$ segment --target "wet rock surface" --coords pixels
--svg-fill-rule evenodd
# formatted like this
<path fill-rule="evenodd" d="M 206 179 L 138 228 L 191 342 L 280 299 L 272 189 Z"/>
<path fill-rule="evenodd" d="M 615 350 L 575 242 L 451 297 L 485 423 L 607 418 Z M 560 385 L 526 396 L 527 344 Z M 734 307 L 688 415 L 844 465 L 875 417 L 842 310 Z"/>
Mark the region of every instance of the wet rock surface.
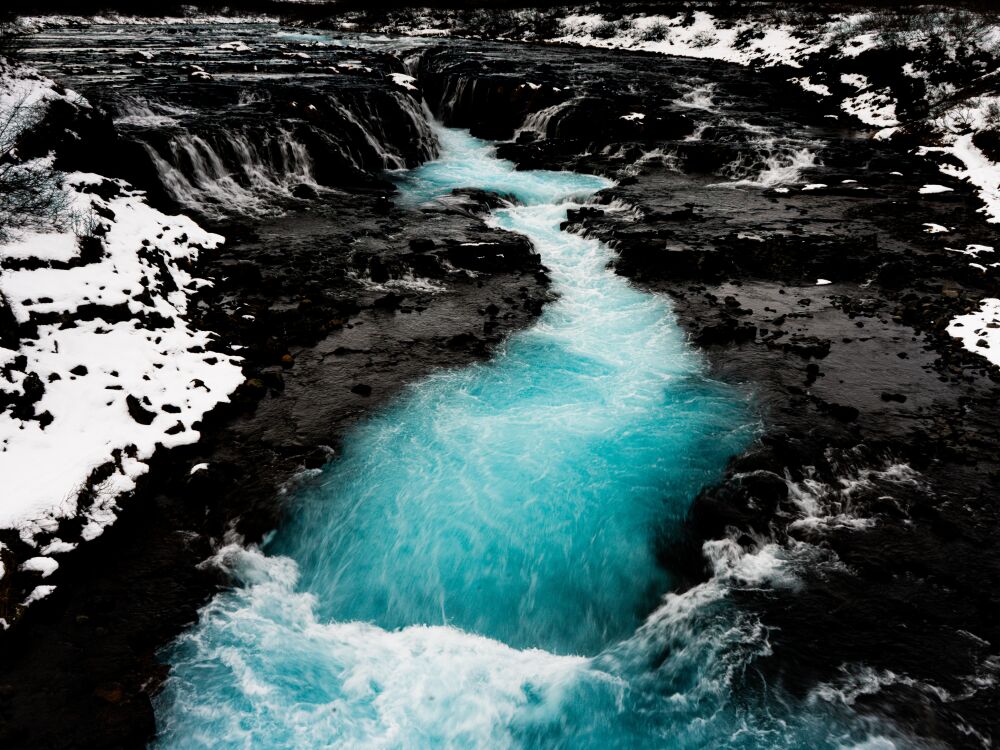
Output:
<path fill-rule="evenodd" d="M 480 77 L 461 78 L 469 65 L 461 49 L 429 51 L 420 64 L 442 93 L 441 115 L 486 133 L 505 121 L 491 113 L 522 106 L 524 87 L 550 107 L 542 117 L 524 116 L 534 130 L 504 128 L 500 153 L 524 167 L 595 171 L 618 179 L 596 205 L 571 212 L 565 228 L 600 238 L 617 250 L 616 271 L 673 298 L 675 313 L 720 379 L 747 385 L 761 411 L 762 433 L 757 445 L 732 463 L 727 480 L 704 491 L 692 506 L 685 543 L 664 545 L 661 559 L 693 585 L 710 574 L 702 548 L 704 541 L 729 537 L 751 551 L 776 542 L 789 552 L 797 580 L 795 586 L 740 593 L 741 605 L 761 613 L 774 654 L 758 663 L 763 675 L 803 695 L 823 684 L 842 691 L 861 710 L 882 715 L 921 736 L 962 748 L 996 735 L 997 694 L 983 675 L 995 673 L 996 599 L 992 584 L 1000 573 L 1000 559 L 988 537 L 997 523 L 997 370 L 946 332 L 949 321 L 998 293 L 990 268 L 998 235 L 978 211 L 981 205 L 968 185 L 942 176 L 935 162 L 916 155 L 912 144 L 878 142 L 840 113 L 780 79 L 714 63 L 586 50 L 560 56 L 527 44 L 520 60 L 477 46 Z M 945 184 L 950 192 L 920 194 L 924 184 Z M 983 244 L 981 261 L 961 250 Z M 746 690 L 758 690 L 757 676 L 746 676 Z M 588 120 L 601 125 L 583 131 L 573 123 Z"/>
<path fill-rule="evenodd" d="M 216 283 L 204 292 L 198 321 L 245 348 L 247 380 L 231 406 L 214 413 L 201 444 L 163 455 L 115 525 L 59 571 L 59 593 L 29 609 L 20 626 L 0 640 L 0 736 L 8 746 L 69 747 L 81 735 L 95 747 L 138 746 L 154 731 L 148 697 L 164 674 L 154 652 L 194 617 L 197 606 L 222 582 L 203 562 L 228 532 L 256 540 L 280 519 L 282 487 L 327 462 L 350 424 L 425 372 L 476 358 L 537 313 L 546 298 L 544 270 L 521 239 L 485 227 L 479 217 L 504 197 L 467 190 L 422 211 L 397 208 L 379 166 L 409 166 L 433 154 L 411 116 L 415 96 L 387 74 L 411 73 L 439 117 L 483 137 L 502 139 L 500 154 L 524 166 L 604 173 L 619 180 L 596 204 L 571 213 L 565 229 L 600 237 L 616 249 L 616 271 L 673 299 L 676 316 L 721 379 L 746 385 L 761 410 L 762 435 L 750 451 L 732 462 L 726 481 L 701 493 L 691 509 L 686 540 L 662 548 L 662 562 L 691 585 L 708 575 L 701 545 L 725 537 L 750 550 L 775 542 L 796 558 L 796 585 L 741 593 L 742 605 L 761 614 L 774 654 L 758 661 L 759 672 L 802 694 L 821 682 L 850 695 L 857 708 L 886 716 L 917 734 L 963 748 L 996 734 L 997 552 L 997 371 L 946 333 L 947 323 L 999 291 L 989 268 L 995 253 L 962 254 L 967 245 L 997 245 L 970 189 L 903 145 L 873 141 L 845 117 L 779 78 L 722 64 L 639 54 L 526 46 L 454 41 L 445 46 L 410 40 L 398 57 L 288 38 L 281 47 L 239 58 L 185 29 L 168 45 L 151 36 L 148 58 L 125 46 L 111 55 L 121 89 L 106 100 L 120 123 L 106 142 L 112 163 L 165 206 L 202 206 L 202 219 L 230 239 L 200 271 Z M 263 182 L 241 167 L 224 194 L 210 192 L 219 181 L 206 149 L 234 165 L 234 131 L 256 144 L 275 136 L 275 113 L 289 116 L 283 131 L 316 158 L 308 175 L 291 150 L 259 155 Z M 108 73 L 81 58 L 52 72 L 97 101 L 107 93 Z M 202 139 L 181 141 L 157 117 L 173 120 Z M 260 194 L 289 213 L 258 215 Z M 397 132 L 351 125 L 348 120 L 398 124 Z M 952 193 L 919 194 L 926 183 L 947 184 Z M 250 82 L 261 70 L 293 77 Z M 346 121 L 354 136 L 332 146 Z M 746 675 L 745 689 L 759 689 L 759 675 Z M 944 225 L 947 233 L 929 234 L 924 224 Z M 87 169 L 86 152 L 67 152 Z M 340 128 L 325 127 L 336 111 Z"/>
<path fill-rule="evenodd" d="M 486 226 L 481 217 L 504 199 L 480 190 L 412 209 L 397 206 L 383 167 L 412 166 L 434 154 L 435 144 L 417 137 L 408 107 L 416 101 L 380 72 L 332 73 L 318 81 L 294 58 L 297 81 L 283 86 L 264 76 L 257 86 L 252 144 L 304 125 L 288 103 L 301 107 L 305 90 L 330 103 L 327 86 L 334 78 L 340 122 L 323 112 L 315 132 L 339 139 L 318 149 L 304 142 L 307 155 L 244 153 L 216 146 L 243 130 L 244 107 L 232 97 L 240 91 L 217 67 L 194 88 L 179 75 L 138 75 L 130 56 L 113 48 L 94 52 L 94 66 L 68 64 L 62 79 L 111 111 L 117 123 L 100 111 L 53 114 L 62 123 L 93 123 L 93 136 L 107 151 L 59 150 L 60 166 L 126 175 L 167 211 L 201 206 L 198 221 L 228 238 L 223 248 L 203 253 L 198 273 L 213 283 L 200 291 L 191 322 L 214 332 L 244 358 L 245 383 L 203 422 L 201 443 L 158 454 L 135 494 L 122 502 L 119 519 L 98 538 L 83 546 L 45 582 L 57 585 L 56 593 L 26 609 L 20 622 L 0 640 L 0 743 L 7 747 L 143 747 L 155 730 L 149 698 L 166 674 L 155 653 L 195 618 L 197 608 L 225 582 L 205 561 L 222 541 L 235 535 L 255 542 L 280 521 L 285 490 L 337 455 L 339 442 L 355 421 L 386 403 L 405 385 L 440 367 L 457 367 L 488 356 L 493 346 L 537 316 L 549 295 L 547 273 L 525 238 Z M 138 98 L 176 116 L 182 124 L 132 120 L 115 106 Z M 5 577 L 4 600 L 19 601 L 37 582 L 37 573 Z M 11 535 L 3 564 L 9 571 L 34 552 Z M 189 133 L 188 125 L 202 130 L 211 154 L 196 140 L 171 150 L 170 133 Z M 381 98 L 389 109 L 369 115 L 378 126 L 343 128 L 343 119 L 362 120 Z M 149 407 L 132 397 L 128 410 L 135 420 L 150 420 Z M 210 194 L 222 174 L 236 175 L 225 193 Z M 147 155 L 163 145 L 163 156 L 178 155 L 166 168 Z M 401 70 L 401 63 L 380 55 L 386 68 Z M 171 179 L 183 179 L 183 192 L 171 192 Z M 124 49 L 136 40 L 118 37 Z"/>

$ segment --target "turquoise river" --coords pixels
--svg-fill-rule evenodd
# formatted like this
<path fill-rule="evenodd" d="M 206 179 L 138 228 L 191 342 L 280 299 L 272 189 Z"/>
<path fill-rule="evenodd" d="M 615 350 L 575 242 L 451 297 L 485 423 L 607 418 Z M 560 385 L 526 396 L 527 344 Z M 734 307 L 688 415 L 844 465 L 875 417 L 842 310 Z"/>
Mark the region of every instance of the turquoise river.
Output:
<path fill-rule="evenodd" d="M 236 578 L 234 588 L 217 596 L 165 655 L 173 671 L 156 703 L 160 748 L 886 748 L 894 746 L 822 698 L 792 699 L 754 676 L 754 660 L 768 652 L 767 629 L 731 601 L 734 587 L 778 585 L 786 574 L 770 546 L 751 556 L 728 540 L 706 544 L 705 555 L 716 574 L 709 581 L 679 593 L 656 552 L 672 542 L 699 488 L 720 479 L 728 459 L 752 441 L 758 422 L 745 394 L 711 379 L 699 354 L 688 345 L 665 299 L 638 289 L 608 269 L 613 252 L 599 242 L 559 230 L 568 209 L 610 184 L 602 178 L 565 172 L 518 171 L 495 156 L 491 145 L 461 131 L 440 129 L 441 159 L 400 176 L 400 201 L 415 206 L 466 186 L 512 195 L 517 204 L 492 213 L 490 223 L 530 237 L 548 270 L 557 296 L 531 328 L 512 336 L 490 361 L 436 374 L 408 388 L 401 398 L 348 434 L 343 452 L 296 496 L 289 519 L 262 548 L 225 547 L 215 560 Z"/>

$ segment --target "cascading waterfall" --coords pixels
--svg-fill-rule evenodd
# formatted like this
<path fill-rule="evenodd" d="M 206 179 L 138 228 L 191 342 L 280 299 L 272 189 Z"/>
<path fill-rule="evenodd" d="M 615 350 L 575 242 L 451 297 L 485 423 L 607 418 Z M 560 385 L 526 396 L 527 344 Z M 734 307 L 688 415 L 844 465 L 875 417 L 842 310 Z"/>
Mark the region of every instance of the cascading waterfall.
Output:
<path fill-rule="evenodd" d="M 449 76 L 446 81 L 441 100 L 441 111 L 445 120 L 455 119 L 457 113 L 461 111 L 467 97 L 475 102 L 475 93 L 478 83 L 478 79 L 464 76 Z"/>
<path fill-rule="evenodd" d="M 611 252 L 599 242 L 558 230 L 570 202 L 584 200 L 607 183 L 602 179 L 565 172 L 521 172 L 494 157 L 490 146 L 459 131 L 442 131 L 443 157 L 402 177 L 402 200 L 415 206 L 460 187 L 479 187 L 515 196 L 520 204 L 494 213 L 494 224 L 530 237 L 549 268 L 558 297 L 533 327 L 512 337 L 492 361 L 437 374 L 415 385 L 392 407 L 357 427 L 342 452 L 296 500 L 288 522 L 262 550 L 228 546 L 217 558 L 240 584 L 215 598 L 167 654 L 173 670 L 156 702 L 160 748 L 799 748 L 892 747 L 825 701 L 791 699 L 756 679 L 752 661 L 768 651 L 767 629 L 729 602 L 734 588 L 782 584 L 782 553 L 770 544 L 749 555 L 729 539 L 705 545 L 716 575 L 683 594 L 668 593 L 672 576 L 657 562 L 657 549 L 675 538 L 694 493 L 720 476 L 727 458 L 744 446 L 756 428 L 740 395 L 707 378 L 662 298 L 636 290 L 607 268 Z"/>
<path fill-rule="evenodd" d="M 409 55 L 402 56 L 401 61 L 407 74 L 417 78 L 420 71 L 420 66 L 424 56 L 424 51 L 421 50 Z"/>
<path fill-rule="evenodd" d="M 769 135 L 760 135 L 754 137 L 746 147 L 745 155 L 727 169 L 727 175 L 734 181 L 720 185 L 728 187 L 742 186 L 768 188 L 784 185 L 800 181 L 802 172 L 817 165 L 817 155 L 808 144 L 794 143 Z"/>
<path fill-rule="evenodd" d="M 279 129 L 273 132 L 254 133 L 227 131 L 213 138 L 190 133 L 181 133 L 171 137 L 165 155 L 144 140 L 142 144 L 154 165 L 164 188 L 173 199 L 186 208 L 210 215 L 218 215 L 234 209 L 250 214 L 260 214 L 272 210 L 275 197 L 290 195 L 290 189 L 298 184 L 314 184 L 311 159 L 305 146 L 287 131 Z"/>
<path fill-rule="evenodd" d="M 377 133 L 378 119 L 371 111 L 367 112 L 367 117 L 356 114 L 348 107 L 341 104 L 331 97 L 331 101 L 335 103 L 339 114 L 361 134 L 363 140 L 377 157 L 382 169 L 403 169 L 406 165 L 405 157 L 391 150 L 381 133 Z M 355 167 L 364 168 L 363 160 L 354 159 Z"/>
<path fill-rule="evenodd" d="M 434 118 L 426 102 L 422 99 L 418 102 L 412 97 L 404 93 L 394 92 L 394 96 L 399 103 L 402 111 L 410 120 L 413 130 L 417 135 L 418 151 L 421 162 L 429 161 L 437 157 L 439 153 L 438 137 L 431 124 Z"/>
<path fill-rule="evenodd" d="M 279 211 L 296 186 L 329 185 L 345 173 L 403 169 L 417 161 L 425 161 L 436 157 L 438 144 L 425 103 L 401 91 L 390 91 L 380 98 L 345 100 L 331 93 L 324 100 L 325 118 L 317 118 L 315 104 L 303 109 L 307 116 L 288 125 L 264 125 L 259 123 L 221 129 L 197 130 L 172 129 L 169 141 L 162 143 L 145 131 L 145 125 L 178 125 L 172 117 L 199 115 L 195 112 L 160 102 L 135 99 L 119 99 L 120 124 L 143 127 L 134 136 L 146 152 L 166 193 L 186 209 L 215 218 L 234 212 L 257 216 Z M 238 106 L 247 108 L 265 100 L 240 91 Z"/>
<path fill-rule="evenodd" d="M 515 141 L 525 133 L 531 133 L 538 139 L 546 139 L 550 134 L 550 128 L 553 123 L 558 123 L 559 117 L 573 106 L 576 100 L 569 99 L 528 115 L 519 129 L 515 133 Z"/>
<path fill-rule="evenodd" d="M 405 169 L 415 159 L 422 162 L 432 159 L 437 155 L 437 137 L 431 127 L 426 105 L 401 91 L 392 91 L 389 95 L 394 107 L 384 114 L 373 102 L 361 100 L 348 103 L 331 94 L 327 96 L 326 104 L 337 113 L 347 127 L 343 129 L 326 127 L 327 142 L 358 170 L 369 171 Z M 406 133 L 395 138 L 386 132 L 385 115 L 394 118 L 401 114 L 406 126 Z M 409 155 L 403 151 L 404 145 L 411 150 Z"/>

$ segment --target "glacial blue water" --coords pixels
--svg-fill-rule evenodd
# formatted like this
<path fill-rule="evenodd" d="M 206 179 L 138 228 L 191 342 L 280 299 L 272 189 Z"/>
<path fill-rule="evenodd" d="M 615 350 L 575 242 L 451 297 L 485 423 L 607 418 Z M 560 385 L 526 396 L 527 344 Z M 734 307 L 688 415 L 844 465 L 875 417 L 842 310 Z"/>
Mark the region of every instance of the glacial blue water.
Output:
<path fill-rule="evenodd" d="M 486 144 L 458 131 L 442 131 L 442 158 L 401 177 L 402 200 L 415 205 L 466 186 L 512 194 L 520 204 L 494 213 L 493 224 L 530 236 L 550 271 L 557 298 L 531 328 L 513 336 L 490 362 L 433 374 L 347 437 L 344 450 L 297 499 L 290 519 L 263 550 L 231 545 L 216 560 L 237 578 L 237 587 L 216 597 L 167 654 L 173 672 L 156 703 L 160 748 L 793 748 L 892 747 L 854 722 L 842 722 L 836 700 L 820 697 L 794 701 L 765 686 L 747 692 L 754 658 L 768 651 L 767 630 L 728 601 L 734 586 L 789 585 L 779 550 L 771 545 L 750 556 L 728 541 L 706 546 L 716 577 L 682 594 L 670 594 L 671 576 L 657 561 L 657 547 L 670 542 L 699 488 L 719 477 L 727 459 L 751 438 L 755 424 L 742 394 L 709 379 L 698 356 L 687 346 L 665 299 L 637 290 L 607 268 L 611 252 L 598 242 L 558 230 L 571 202 L 584 200 L 608 183 L 599 178 L 564 172 L 517 172 Z"/>

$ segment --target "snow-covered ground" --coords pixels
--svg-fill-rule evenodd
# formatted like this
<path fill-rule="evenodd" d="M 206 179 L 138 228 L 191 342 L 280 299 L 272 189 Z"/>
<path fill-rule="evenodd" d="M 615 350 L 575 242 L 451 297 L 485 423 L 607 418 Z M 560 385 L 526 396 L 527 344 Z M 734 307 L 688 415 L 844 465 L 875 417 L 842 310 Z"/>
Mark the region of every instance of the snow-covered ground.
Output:
<path fill-rule="evenodd" d="M 995 365 L 1000 366 L 1000 299 L 987 298 L 982 300 L 979 310 L 969 314 L 955 317 L 948 326 L 948 332 L 961 340 L 964 346 L 971 351 L 976 351 Z"/>
<path fill-rule="evenodd" d="M 822 23 L 807 25 L 780 23 L 768 18 L 720 19 L 705 10 L 669 16 L 626 16 L 612 23 L 597 14 L 570 15 L 561 20 L 561 34 L 552 41 L 598 47 L 626 49 L 719 60 L 758 67 L 785 65 L 795 68 L 816 67 L 822 73 L 821 57 L 851 59 L 879 46 L 879 34 L 870 30 L 870 13 L 834 14 Z M 854 90 L 840 98 L 840 107 L 867 125 L 883 129 L 878 137 L 890 137 L 899 125 L 892 89 L 871 83 L 867 76 L 857 73 L 840 74 L 838 81 Z M 981 189 L 991 222 L 1000 222 L 1000 166 L 989 161 L 972 143 L 970 138 L 946 138 L 945 146 L 968 167 L 964 177 Z M 978 97 L 972 100 L 958 99 L 944 110 L 937 123 L 948 133 L 954 132 L 957 119 L 968 133 L 987 126 L 985 113 L 1000 101 L 995 97 Z M 923 65 L 921 52 L 931 44 L 934 29 L 912 31 L 904 42 L 914 58 L 903 64 L 900 72 L 912 78 L 929 78 L 933 61 Z M 996 57 L 1000 47 L 1000 27 L 992 26 L 969 44 Z M 789 79 L 822 98 L 831 95 L 830 85 L 809 75 Z"/>
<path fill-rule="evenodd" d="M 191 294 L 208 282 L 191 274 L 199 253 L 217 247 L 224 238 L 205 231 L 186 216 L 168 216 L 147 205 L 142 194 L 123 182 L 93 174 L 75 173 L 61 176 L 66 197 L 64 213 L 52 226 L 15 230 L 0 247 L 0 304 L 16 332 L 0 344 L 0 472 L 6 490 L 0 500 L 0 528 L 18 530 L 20 539 L 38 551 L 34 556 L 17 562 L 20 570 L 47 579 L 58 567 L 58 556 L 97 536 L 114 520 L 118 502 L 148 469 L 147 461 L 156 450 L 194 442 L 199 438 L 199 419 L 230 395 L 244 379 L 238 358 L 224 351 L 213 351 L 213 333 L 195 329 L 186 321 Z M 86 107 L 78 96 L 23 68 L 0 76 L 0 116 L 26 101 L 40 106 L 61 96 Z M 79 518 L 77 538 L 61 538 L 60 521 Z M 40 583 L 21 604 L 48 596 L 54 586 Z"/>
<path fill-rule="evenodd" d="M 659 16 L 655 15 L 626 17 L 616 22 L 607 21 L 599 14 L 572 14 L 562 20 L 562 34 L 552 41 L 599 47 L 633 49 L 665 54 L 722 60 L 742 64 L 786 64 L 798 67 L 797 59 L 820 49 L 819 40 L 805 40 L 797 37 L 790 27 L 762 28 L 748 20 L 723 26 L 710 12 L 696 11 L 692 15 Z M 739 41 L 749 35 L 755 35 L 744 44 Z"/>

